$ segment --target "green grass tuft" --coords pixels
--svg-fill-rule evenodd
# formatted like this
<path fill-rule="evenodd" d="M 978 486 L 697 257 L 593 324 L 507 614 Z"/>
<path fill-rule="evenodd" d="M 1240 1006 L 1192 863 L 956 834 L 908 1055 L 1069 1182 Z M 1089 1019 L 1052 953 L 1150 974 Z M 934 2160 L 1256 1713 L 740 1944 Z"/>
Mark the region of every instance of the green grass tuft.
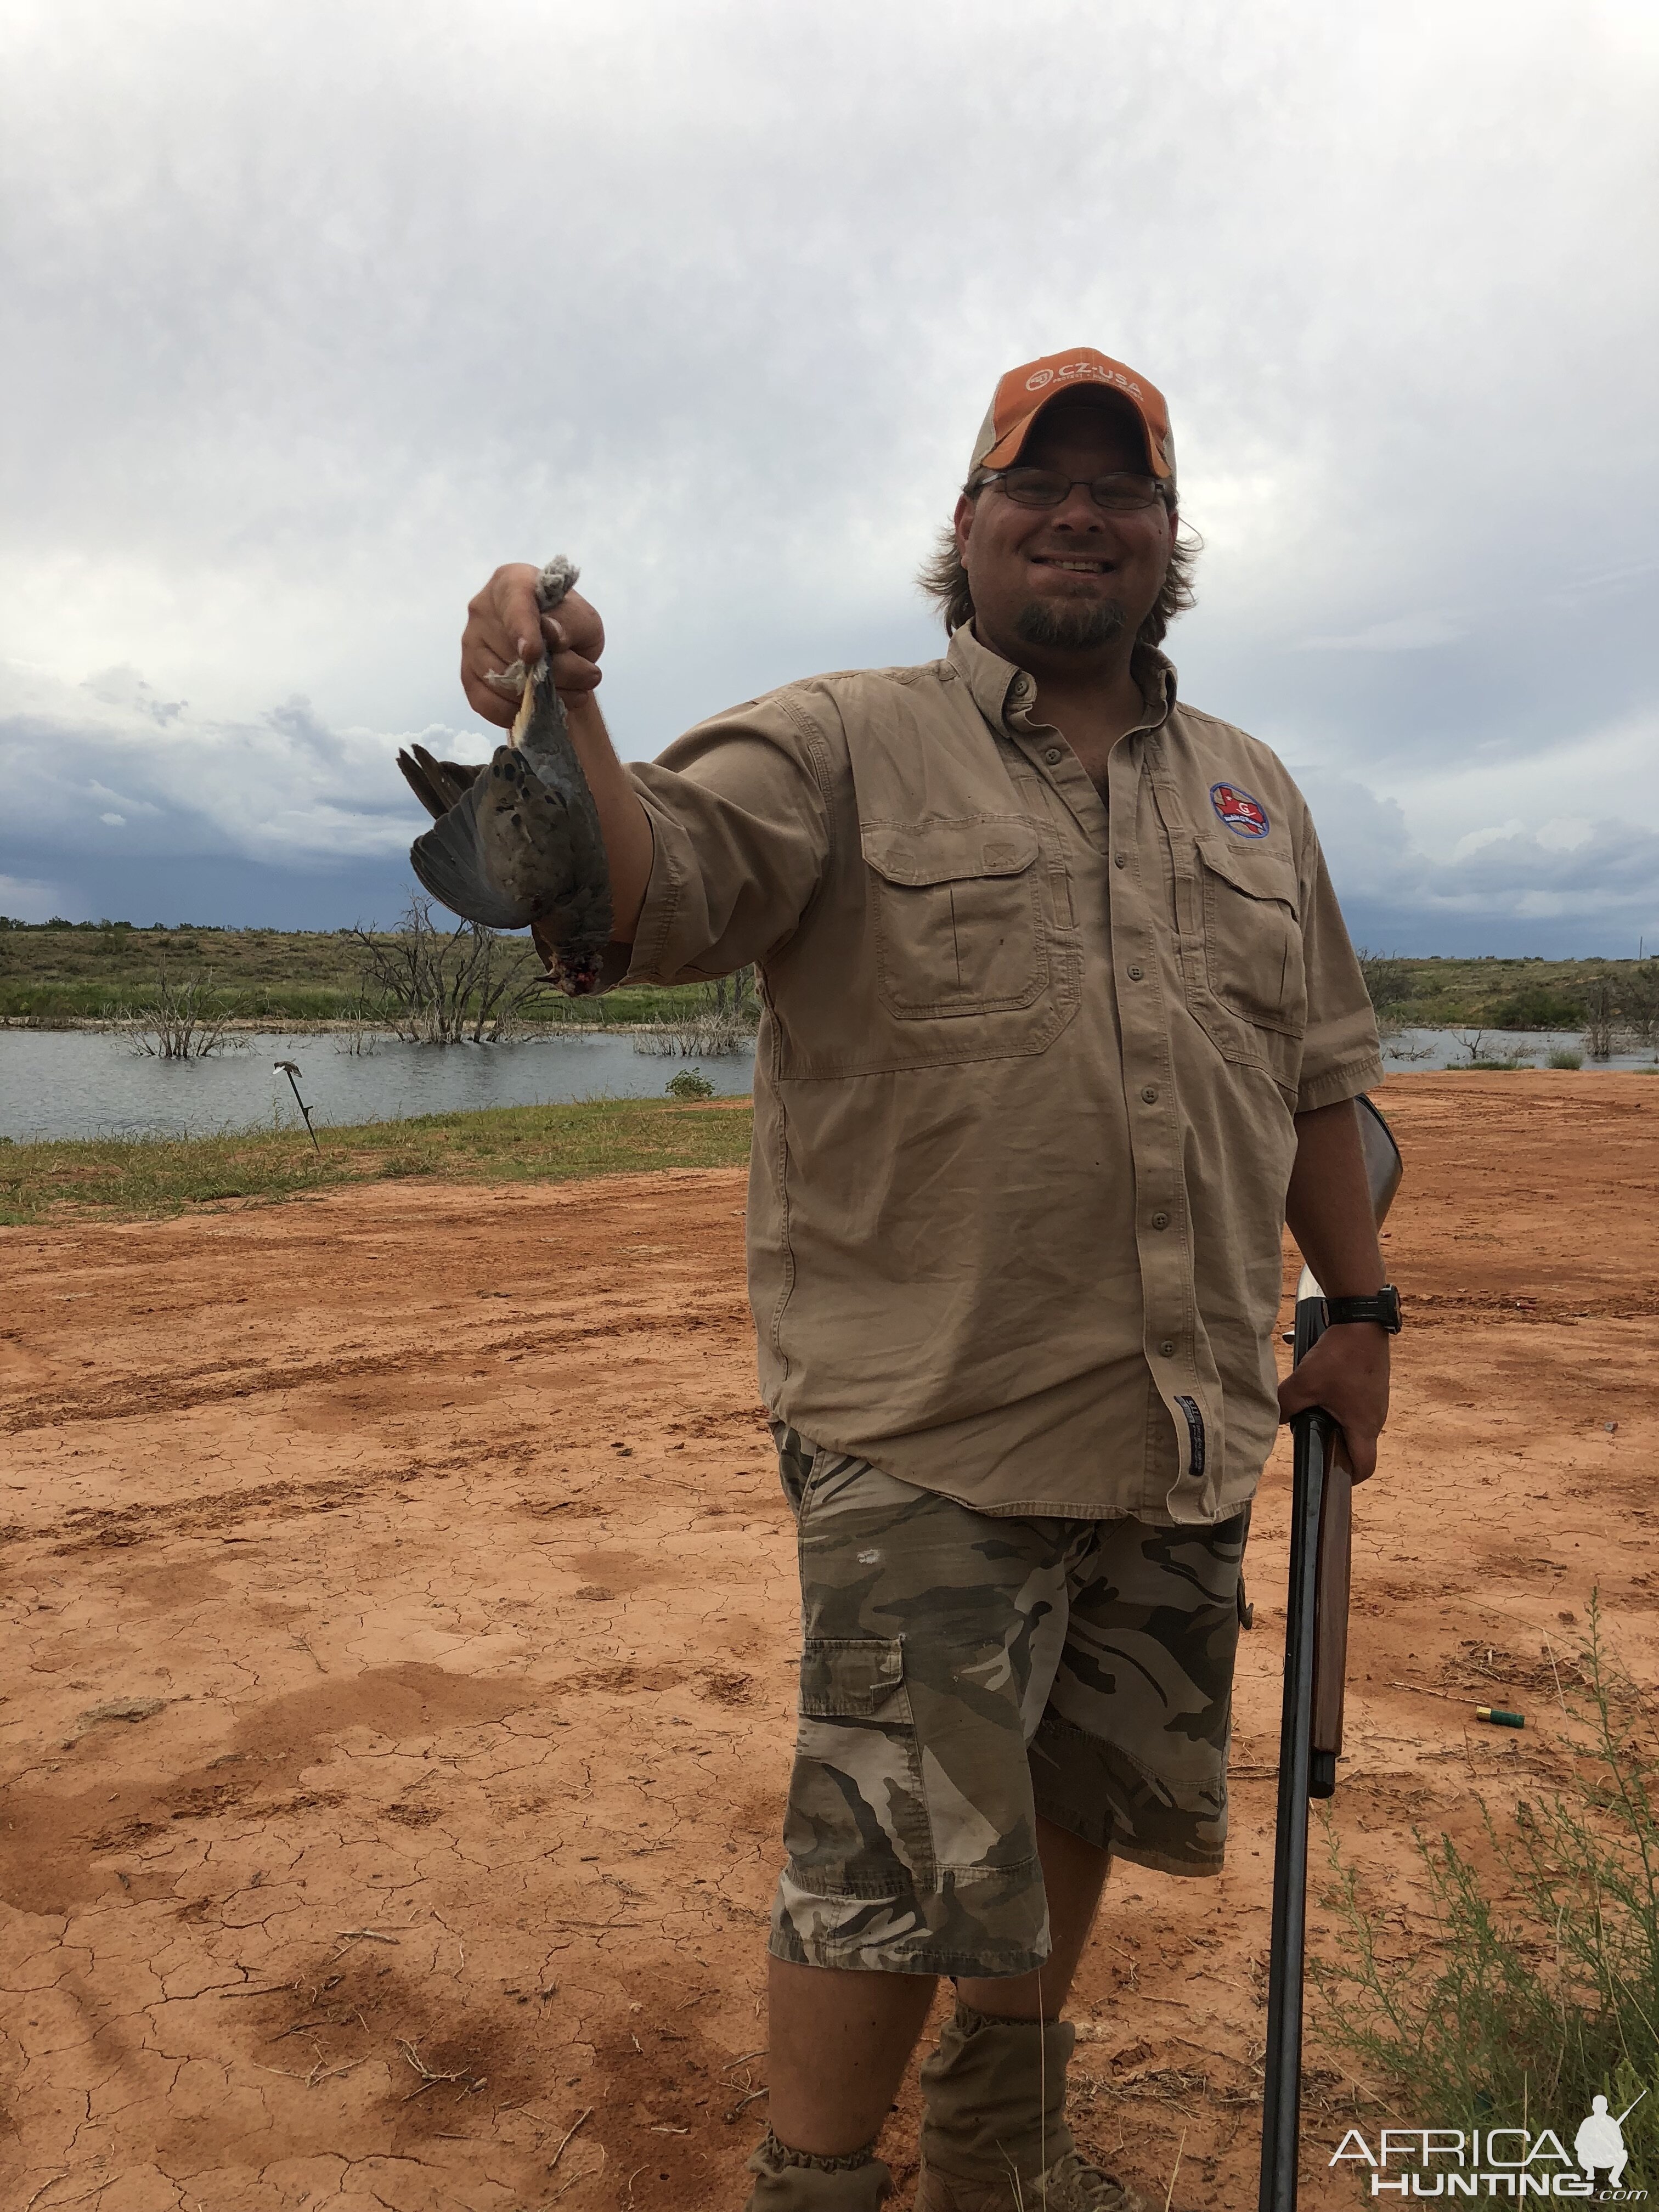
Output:
<path fill-rule="evenodd" d="M 582 1103 L 512 1107 L 318 1130 L 320 1150 L 314 1150 L 303 1131 L 266 1129 L 203 1139 L 41 1142 L 0 1146 L 0 1222 L 27 1224 L 68 1213 L 155 1218 L 227 1200 L 273 1202 L 364 1181 L 425 1176 L 441 1180 L 548 1182 L 666 1168 L 733 1166 L 747 1162 L 753 1113 L 747 1101 L 706 1105 L 671 1100 L 623 1100 Z"/>
<path fill-rule="evenodd" d="M 1642 1698 L 1633 1683 L 1615 1674 L 1602 1644 L 1599 1607 L 1593 1598 L 1581 1672 L 1588 1703 L 1571 1711 L 1586 1739 L 1571 1748 L 1574 1778 L 1559 1796 L 1522 1802 L 1503 1823 L 1486 1806 L 1484 1867 L 1446 1836 L 1415 1838 L 1429 1893 L 1431 1926 L 1397 1942 L 1377 1900 L 1369 1900 L 1332 1845 L 1337 1888 L 1325 1901 L 1342 1923 L 1343 1958 L 1313 1964 L 1313 1975 L 1328 2002 L 1327 2034 L 1350 2054 L 1397 2126 L 1524 2125 L 1575 2128 L 1602 2093 L 1616 2115 L 1648 2089 L 1625 2126 L 1635 2180 L 1659 2172 L 1659 1752 Z"/>

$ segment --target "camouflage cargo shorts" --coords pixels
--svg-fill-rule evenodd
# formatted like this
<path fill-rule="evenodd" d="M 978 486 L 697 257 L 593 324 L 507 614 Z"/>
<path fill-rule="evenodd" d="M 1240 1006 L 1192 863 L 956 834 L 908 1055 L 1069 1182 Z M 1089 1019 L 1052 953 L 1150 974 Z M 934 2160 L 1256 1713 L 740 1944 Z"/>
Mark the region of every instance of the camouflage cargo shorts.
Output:
<path fill-rule="evenodd" d="M 1027 1972 L 1048 1956 L 1048 1916 L 1034 1826 L 1037 1814 L 1127 1860 L 1177 1875 L 1218 1873 L 1227 1831 L 1226 1765 L 1246 1514 L 1209 1527 L 1163 1528 L 1131 1519 L 1082 1521 L 992 1517 L 882 1474 L 860 1459 L 825 1451 L 778 1427 L 781 1479 L 798 1523 L 804 1619 L 799 1731 L 784 1832 L 787 1858 L 775 1902 L 769 1949 L 781 1959 L 817 1966 L 980 1977 Z"/>

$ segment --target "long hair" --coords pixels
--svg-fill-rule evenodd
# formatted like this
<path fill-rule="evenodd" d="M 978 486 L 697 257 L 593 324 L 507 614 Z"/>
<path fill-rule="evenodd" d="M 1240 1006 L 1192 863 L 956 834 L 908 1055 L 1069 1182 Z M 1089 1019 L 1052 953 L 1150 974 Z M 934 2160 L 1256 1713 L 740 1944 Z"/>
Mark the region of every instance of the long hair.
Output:
<path fill-rule="evenodd" d="M 935 603 L 948 635 L 967 625 L 974 618 L 975 608 L 969 582 L 953 528 L 948 526 L 940 532 L 934 552 L 920 570 L 918 580 L 922 592 Z M 1183 528 L 1178 532 L 1158 598 L 1137 632 L 1136 647 L 1154 651 L 1160 647 L 1173 619 L 1195 604 L 1193 576 L 1202 539 Z M 983 484 L 972 479 L 964 489 L 965 496 L 975 499 Z"/>

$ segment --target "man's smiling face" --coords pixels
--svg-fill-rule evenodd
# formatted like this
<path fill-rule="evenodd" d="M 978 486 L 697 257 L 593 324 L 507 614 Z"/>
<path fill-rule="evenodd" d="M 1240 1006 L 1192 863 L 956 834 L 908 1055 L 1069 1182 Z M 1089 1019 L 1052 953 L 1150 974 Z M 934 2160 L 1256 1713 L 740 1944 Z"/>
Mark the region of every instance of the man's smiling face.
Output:
<path fill-rule="evenodd" d="M 1087 481 L 1114 471 L 1147 472 L 1146 447 L 1137 420 L 1127 405 L 1079 390 L 1046 408 L 1025 441 L 1016 465 L 1052 469 L 1077 482 L 1061 506 L 1046 510 L 1020 507 L 995 482 L 958 502 L 955 526 L 975 607 L 975 630 L 983 644 L 1027 667 L 1080 661 L 1133 635 L 1158 599 L 1173 545 L 1176 520 L 1162 501 L 1128 514 L 1107 513 L 1093 500 Z"/>

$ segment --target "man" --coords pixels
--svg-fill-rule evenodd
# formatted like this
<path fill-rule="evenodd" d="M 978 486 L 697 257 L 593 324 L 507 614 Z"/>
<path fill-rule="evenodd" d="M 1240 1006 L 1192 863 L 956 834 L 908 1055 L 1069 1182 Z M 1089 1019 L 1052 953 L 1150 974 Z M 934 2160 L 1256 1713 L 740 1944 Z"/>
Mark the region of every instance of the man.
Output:
<path fill-rule="evenodd" d="M 753 2160 L 753 2212 L 866 2212 L 888 2192 L 875 2145 L 941 1973 L 956 1982 L 957 2009 L 923 2070 L 922 2212 L 1128 2212 L 1139 2200 L 1076 2152 L 1062 2114 L 1072 2029 L 1058 2018 L 1115 1854 L 1175 1874 L 1213 1874 L 1223 1857 L 1228 1723 L 1246 1511 L 1280 1413 L 1321 1402 L 1341 1422 L 1357 1477 L 1370 1474 L 1387 1404 L 1388 1334 L 1372 1321 L 1334 1328 L 1275 1400 L 1273 1345 L 1284 1219 L 1329 1291 L 1365 1298 L 1383 1284 L 1352 1099 L 1382 1077 L 1372 1016 L 1303 799 L 1271 751 L 1183 705 L 1158 643 L 1188 594 L 1167 410 L 1150 383 L 1085 348 L 1014 369 L 997 385 L 946 545 L 927 574 L 952 635 L 939 663 L 805 680 L 714 718 L 645 768 L 619 765 L 592 700 L 604 632 L 593 609 L 572 597 L 538 629 L 532 567 L 501 568 L 472 605 L 462 654 L 466 695 L 488 720 L 507 719 L 486 674 L 547 646 L 600 815 L 630 979 L 683 981 L 757 963 L 762 994 L 748 1247 L 763 1385 L 799 1534 L 804 1633 L 799 1735 L 770 1944 L 770 2130 Z"/>

